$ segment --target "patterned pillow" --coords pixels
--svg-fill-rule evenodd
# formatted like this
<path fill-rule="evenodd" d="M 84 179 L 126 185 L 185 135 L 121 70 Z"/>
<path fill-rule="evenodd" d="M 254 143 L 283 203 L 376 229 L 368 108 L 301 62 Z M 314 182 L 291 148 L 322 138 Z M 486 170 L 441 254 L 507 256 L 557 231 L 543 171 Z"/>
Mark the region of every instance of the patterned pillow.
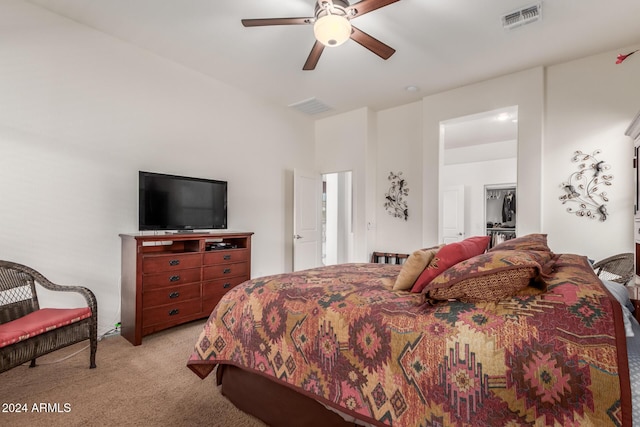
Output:
<path fill-rule="evenodd" d="M 448 244 L 442 247 L 437 253 L 433 259 L 420 275 L 410 291 L 415 293 L 420 292 L 438 275 L 457 263 L 477 255 L 484 253 L 490 241 L 490 236 L 474 236 L 461 241 Z"/>
<path fill-rule="evenodd" d="M 502 250 L 504 251 L 491 251 L 461 262 L 453 266 L 433 280 L 423 291 L 430 298 L 436 300 L 443 300 L 456 299 L 464 302 L 497 301 L 517 295 L 535 295 L 543 292 L 547 289 L 543 279 L 550 272 L 557 257 L 552 252 L 532 251 Z"/>
<path fill-rule="evenodd" d="M 437 252 L 439 248 L 434 248 L 430 249 L 421 249 L 413 252 L 404 263 L 393 287 L 394 290 L 408 290 L 412 288 L 416 280 L 433 258 Z"/>
<path fill-rule="evenodd" d="M 551 252 L 547 244 L 547 234 L 529 234 L 527 235 L 507 240 L 493 247 L 488 251 L 516 250 L 539 251 L 544 251 Z"/>

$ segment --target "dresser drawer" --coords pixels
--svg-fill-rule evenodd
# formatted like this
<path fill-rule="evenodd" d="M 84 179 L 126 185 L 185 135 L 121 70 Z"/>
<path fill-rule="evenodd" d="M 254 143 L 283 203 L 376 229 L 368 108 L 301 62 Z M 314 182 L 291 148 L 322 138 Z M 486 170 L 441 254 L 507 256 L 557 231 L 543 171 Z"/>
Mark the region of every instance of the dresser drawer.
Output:
<path fill-rule="evenodd" d="M 210 315 L 213 311 L 219 302 L 221 298 L 221 296 L 214 296 L 216 297 L 212 297 L 205 299 L 202 300 L 202 308 L 203 314 Z"/>
<path fill-rule="evenodd" d="M 202 303 L 200 299 L 195 299 L 176 303 L 145 309 L 143 311 L 143 326 L 147 327 L 154 324 L 164 323 L 179 319 L 182 317 L 195 315 L 201 312 Z"/>
<path fill-rule="evenodd" d="M 203 282 L 202 287 L 202 297 L 205 298 L 216 297 L 220 297 L 234 287 L 244 282 L 247 278 L 243 276 L 237 276 L 233 277 Z"/>
<path fill-rule="evenodd" d="M 149 291 L 143 293 L 143 308 L 149 308 L 161 305 L 178 303 L 183 301 L 201 297 L 200 283 L 192 283 L 190 284 L 173 286 Z"/>
<path fill-rule="evenodd" d="M 229 277 L 240 276 L 244 276 L 248 275 L 248 262 L 241 262 L 242 263 L 219 264 L 221 265 L 210 266 L 204 267 L 203 272 L 203 280 L 208 280 Z"/>
<path fill-rule="evenodd" d="M 142 269 L 143 273 L 181 270 L 191 268 L 200 267 L 202 260 L 202 254 L 164 254 L 162 255 L 148 255 L 143 257 L 142 264 Z"/>
<path fill-rule="evenodd" d="M 235 276 L 237 277 L 232 277 L 204 282 L 202 288 L 202 305 L 203 313 L 210 314 L 223 296 L 231 289 L 249 279 L 249 276 Z"/>
<path fill-rule="evenodd" d="M 143 287 L 142 285 L 143 292 L 153 289 L 173 286 L 201 281 L 201 272 L 200 268 L 193 268 L 195 269 L 182 270 L 152 274 L 143 275 L 142 281 Z"/>
<path fill-rule="evenodd" d="M 203 265 L 211 265 L 228 263 L 243 262 L 247 261 L 249 258 L 249 251 L 246 249 L 234 249 L 230 250 L 215 250 L 204 253 Z"/>

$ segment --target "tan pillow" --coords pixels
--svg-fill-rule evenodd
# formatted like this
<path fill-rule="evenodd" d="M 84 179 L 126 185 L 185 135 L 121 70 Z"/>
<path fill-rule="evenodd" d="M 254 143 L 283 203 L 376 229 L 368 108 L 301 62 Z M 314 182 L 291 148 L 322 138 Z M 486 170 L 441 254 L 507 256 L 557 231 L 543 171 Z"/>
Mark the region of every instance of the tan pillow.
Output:
<path fill-rule="evenodd" d="M 416 280 L 431 261 L 437 252 L 439 248 L 432 248 L 428 249 L 421 249 L 413 252 L 404 263 L 393 287 L 394 290 L 408 290 L 412 288 Z"/>

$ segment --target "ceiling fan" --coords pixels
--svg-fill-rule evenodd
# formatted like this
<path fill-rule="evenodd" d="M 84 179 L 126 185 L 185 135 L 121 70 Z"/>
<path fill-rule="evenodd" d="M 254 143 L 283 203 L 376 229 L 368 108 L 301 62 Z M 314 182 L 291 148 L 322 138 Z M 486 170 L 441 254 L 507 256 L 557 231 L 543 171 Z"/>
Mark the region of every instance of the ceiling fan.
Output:
<path fill-rule="evenodd" d="M 246 27 L 281 25 L 309 25 L 313 24 L 316 40 L 302 70 L 314 70 L 325 46 L 332 47 L 339 46 L 350 38 L 380 57 L 386 60 L 394 54 L 395 50 L 382 42 L 353 26 L 350 21 L 365 14 L 396 2 L 400 0 L 363 0 L 351 6 L 348 0 L 317 0 L 313 17 L 287 18 L 244 19 L 240 22 Z"/>

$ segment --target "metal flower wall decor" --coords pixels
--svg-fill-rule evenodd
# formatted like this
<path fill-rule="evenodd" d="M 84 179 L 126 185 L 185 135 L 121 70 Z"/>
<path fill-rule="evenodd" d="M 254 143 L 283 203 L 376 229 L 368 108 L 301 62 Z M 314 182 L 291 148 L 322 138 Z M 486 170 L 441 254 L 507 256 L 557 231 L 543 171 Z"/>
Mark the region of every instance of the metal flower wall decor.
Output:
<path fill-rule="evenodd" d="M 408 195 L 409 189 L 405 180 L 402 176 L 403 172 L 399 172 L 396 174 L 391 171 L 387 179 L 392 183 L 387 193 L 385 193 L 385 201 L 384 206 L 388 213 L 394 217 L 403 219 L 406 221 L 408 218 L 408 206 L 404 197 Z"/>
<path fill-rule="evenodd" d="M 574 202 L 578 204 L 578 208 L 567 207 L 567 212 L 574 213 L 578 216 L 592 219 L 599 218 L 600 221 L 605 221 L 608 216 L 606 204 L 609 200 L 606 192 L 601 190 L 612 185 L 613 175 L 605 173 L 611 167 L 602 160 L 598 160 L 597 156 L 602 152 L 599 149 L 590 154 L 586 154 L 579 151 L 575 151 L 572 161 L 578 163 L 578 170 L 570 175 L 568 182 L 564 182 L 560 185 L 566 193 L 559 197 L 563 204 L 570 202 Z"/>
<path fill-rule="evenodd" d="M 620 64 L 625 61 L 628 57 L 637 52 L 638 52 L 638 49 L 627 54 L 619 54 L 616 59 L 616 64 Z"/>

